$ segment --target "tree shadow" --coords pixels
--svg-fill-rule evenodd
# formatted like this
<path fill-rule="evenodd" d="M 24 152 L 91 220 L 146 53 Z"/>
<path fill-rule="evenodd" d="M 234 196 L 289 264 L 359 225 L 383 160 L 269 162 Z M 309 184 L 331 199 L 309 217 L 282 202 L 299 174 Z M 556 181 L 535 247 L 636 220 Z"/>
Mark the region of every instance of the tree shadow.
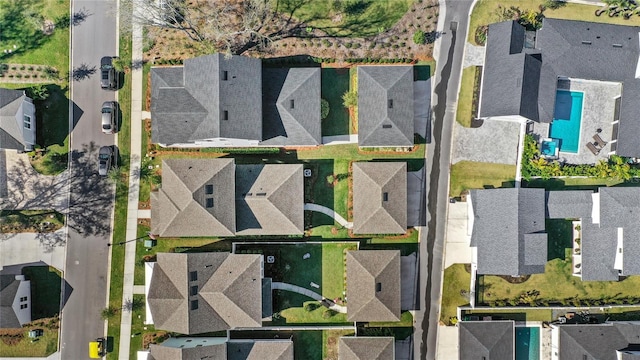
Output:
<path fill-rule="evenodd" d="M 4 52 L 0 54 L 0 58 L 17 54 L 20 54 L 39 47 L 49 39 L 41 30 L 38 24 L 42 20 L 37 11 L 33 10 L 34 3 L 27 1 L 9 1 L 2 4 L 3 11 L 0 15 L 0 47 Z"/>
<path fill-rule="evenodd" d="M 97 68 L 96 66 L 90 67 L 86 64 L 85 63 L 81 64 L 72 70 L 72 77 L 73 81 L 80 81 L 88 78 L 92 75 L 97 72 Z"/>
<path fill-rule="evenodd" d="M 94 15 L 85 8 L 83 6 L 83 8 L 79 10 L 72 14 L 71 19 L 71 23 L 73 26 L 77 26 L 84 22 L 89 16 Z"/>

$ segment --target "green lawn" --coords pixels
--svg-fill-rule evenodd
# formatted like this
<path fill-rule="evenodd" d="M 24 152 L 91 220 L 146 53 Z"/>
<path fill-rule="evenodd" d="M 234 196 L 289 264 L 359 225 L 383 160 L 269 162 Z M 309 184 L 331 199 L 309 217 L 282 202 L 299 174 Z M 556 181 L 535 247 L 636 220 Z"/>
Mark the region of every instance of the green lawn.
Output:
<path fill-rule="evenodd" d="M 545 228 L 548 235 L 548 254 L 547 256 L 548 260 L 558 259 L 565 260 L 566 250 L 568 248 L 572 248 L 572 224 L 570 220 L 560 219 L 545 219 Z"/>
<path fill-rule="evenodd" d="M 422 81 L 427 80 L 432 77 L 435 72 L 436 64 L 434 59 L 430 61 L 419 61 L 414 65 L 414 69 L 417 75 L 415 80 Z"/>
<path fill-rule="evenodd" d="M 289 325 L 312 324 L 327 325 L 331 324 L 336 325 L 350 325 L 346 318 L 346 314 L 339 313 L 335 313 L 321 305 L 316 301 L 299 294 L 286 291 L 274 290 L 273 295 L 274 314 L 273 319 L 269 326 L 284 326 Z M 309 303 L 318 307 L 309 312 L 303 307 Z M 329 311 L 331 315 L 324 314 Z"/>
<path fill-rule="evenodd" d="M 51 232 L 59 229 L 65 224 L 65 217 L 60 213 L 54 210 L 0 210 L 0 233 L 27 232 Z"/>
<path fill-rule="evenodd" d="M 353 336 L 355 333 L 351 330 L 323 330 L 322 333 L 322 344 L 323 346 L 322 359 L 338 359 L 339 345 L 339 338 L 345 336 Z M 295 359 L 299 359 L 297 356 Z"/>
<path fill-rule="evenodd" d="M 22 272 L 31 283 L 32 320 L 55 317 L 60 313 L 60 305 L 61 283 L 62 276 L 60 272 L 53 267 L 44 266 L 23 267 Z"/>
<path fill-rule="evenodd" d="M 1 334 L 0 337 L 0 357 L 46 357 L 57 351 L 59 326 L 59 319 L 56 318 L 33 322 L 15 331 L 9 330 L 5 331 L 12 334 L 21 336 L 19 341 L 12 345 L 6 344 Z M 43 336 L 39 337 L 37 341 L 32 342 L 28 336 L 28 332 L 35 329 L 43 329 Z"/>
<path fill-rule="evenodd" d="M 145 315 L 145 299 L 144 295 L 136 294 L 138 295 L 134 295 L 133 303 L 136 304 L 133 310 L 131 334 L 132 334 L 130 345 L 130 359 L 137 359 L 137 351 L 143 350 L 142 346 L 143 334 L 156 331 L 153 325 L 144 325 Z"/>
<path fill-rule="evenodd" d="M 348 69 L 327 68 L 321 68 L 321 97 L 328 101 L 330 110 L 326 119 L 322 120 L 322 136 L 347 135 L 350 133 L 349 126 L 349 114 L 348 109 L 343 106 L 342 95 L 349 90 L 349 73 Z"/>
<path fill-rule="evenodd" d="M 471 277 L 469 272 L 464 268 L 469 265 L 461 264 L 454 264 L 445 269 L 444 274 L 442 300 L 441 305 L 440 322 L 446 325 L 452 325 L 450 319 L 457 316 L 457 307 L 469 304 L 469 296 L 463 294 L 469 294 Z"/>
<path fill-rule="evenodd" d="M 367 161 L 375 159 L 402 159 L 406 161 L 408 159 L 417 159 L 424 158 L 424 152 L 425 148 L 424 144 L 419 144 L 415 146 L 416 150 L 409 153 L 388 151 L 389 152 L 367 151 L 360 150 L 357 144 L 346 144 L 344 145 L 337 145 L 323 146 L 312 149 L 301 149 L 297 150 L 297 158 L 301 160 L 318 159 L 347 159 L 355 161 Z"/>
<path fill-rule="evenodd" d="M 407 12 L 414 0 L 383 0 L 361 1 L 355 6 L 360 8 L 359 14 L 350 16 L 345 14 L 341 16 L 339 21 L 335 21 L 339 13 L 333 9 L 333 1 L 278 1 L 279 11 L 288 16 L 295 8 L 294 17 L 308 25 L 326 32 L 331 36 L 362 37 L 373 36 L 390 28 Z"/>
<path fill-rule="evenodd" d="M 545 321 L 553 321 L 552 309 L 525 309 L 503 310 L 495 310 L 483 308 L 472 311 L 462 311 L 462 317 L 466 320 L 470 320 L 469 316 L 477 316 L 480 320 L 485 316 L 490 316 L 495 320 L 511 320 L 524 322 L 525 321 L 536 321 L 540 322 Z"/>
<path fill-rule="evenodd" d="M 471 66 L 463 69 L 459 95 L 458 100 L 458 105 L 456 115 L 456 121 L 465 127 L 470 127 L 475 114 L 472 114 L 473 103 L 476 73 L 478 72 L 480 68 L 475 66 Z"/>
<path fill-rule="evenodd" d="M 510 283 L 498 276 L 480 276 L 478 283 L 478 301 L 483 303 L 500 302 L 506 302 L 510 306 L 515 300 L 516 304 L 521 295 L 528 291 L 534 290 L 539 292 L 538 300 L 549 303 L 559 303 L 563 305 L 573 305 L 575 299 L 585 302 L 595 303 L 597 301 L 604 303 L 615 303 L 620 300 L 632 298 L 640 299 L 640 276 L 630 276 L 620 281 L 598 281 L 586 282 L 571 274 L 571 259 L 565 260 L 556 258 L 547 263 L 544 274 L 533 274 L 525 282 L 518 284 Z"/>
<path fill-rule="evenodd" d="M 510 1 L 506 2 L 502 0 L 480 0 L 475 5 L 470 21 L 468 42 L 475 44 L 475 29 L 480 25 L 484 25 L 499 21 L 496 11 L 498 4 L 507 7 L 514 5 L 518 7 L 522 10 L 528 9 L 537 11 L 539 7 L 544 2 L 539 0 L 526 0 Z M 626 21 L 622 16 L 616 17 L 610 17 L 606 15 L 596 17 L 594 13 L 598 6 L 569 3 L 557 9 L 545 9 L 544 16 L 551 18 L 558 18 L 584 21 L 630 25 L 636 26 L 640 25 L 640 17 L 634 16 Z"/>
<path fill-rule="evenodd" d="M 516 166 L 512 165 L 497 164 L 462 161 L 451 166 L 450 179 L 450 196 L 455 197 L 459 196 L 464 190 L 473 189 L 509 187 L 513 187 L 515 178 Z"/>
<path fill-rule="evenodd" d="M 625 183 L 623 180 L 615 178 L 604 179 L 602 178 L 593 178 L 554 178 L 546 180 L 542 179 L 532 179 L 523 183 L 523 186 L 534 188 L 544 188 L 547 190 L 565 190 L 569 189 L 576 190 L 593 190 L 603 186 L 614 186 L 618 185 L 637 186 L 637 184 L 630 181 Z"/>

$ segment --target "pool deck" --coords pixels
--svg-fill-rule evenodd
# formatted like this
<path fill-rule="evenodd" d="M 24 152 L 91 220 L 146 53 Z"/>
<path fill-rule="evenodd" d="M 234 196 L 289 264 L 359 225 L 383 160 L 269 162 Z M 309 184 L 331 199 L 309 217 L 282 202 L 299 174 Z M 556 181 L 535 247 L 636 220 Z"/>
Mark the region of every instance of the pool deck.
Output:
<path fill-rule="evenodd" d="M 622 91 L 621 84 L 608 82 L 576 79 L 558 81 L 558 90 L 562 90 L 579 91 L 584 93 L 583 106 L 579 145 L 578 153 L 572 153 L 560 152 L 558 160 L 564 162 L 572 164 L 593 164 L 600 160 L 607 160 L 610 152 L 610 144 L 612 132 L 612 122 L 614 117 L 615 103 L 615 98 L 620 96 Z M 586 146 L 586 142 L 593 142 L 592 136 L 597 133 L 597 129 L 603 130 L 599 134 L 602 139 L 608 143 L 598 155 L 594 155 Z M 549 134 L 549 124 L 545 123 L 534 123 L 533 129 L 533 133 L 542 138 L 547 138 Z"/>
<path fill-rule="evenodd" d="M 477 128 L 466 128 L 456 122 L 454 124 L 454 137 L 452 156 L 452 165 L 461 161 L 468 161 L 516 165 L 518 158 L 518 150 L 521 124 L 513 121 L 485 120 L 481 126 Z"/>

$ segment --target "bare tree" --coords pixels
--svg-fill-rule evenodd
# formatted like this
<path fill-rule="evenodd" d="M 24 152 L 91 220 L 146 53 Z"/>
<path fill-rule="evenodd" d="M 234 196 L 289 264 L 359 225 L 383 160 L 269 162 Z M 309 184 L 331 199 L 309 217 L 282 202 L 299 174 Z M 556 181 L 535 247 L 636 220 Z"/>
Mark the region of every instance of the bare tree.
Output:
<path fill-rule="evenodd" d="M 263 46 L 271 42 L 295 35 L 300 26 L 292 21 L 293 9 L 288 17 L 282 17 L 273 9 L 269 0 L 192 0 L 188 2 L 184 0 L 120 0 L 121 14 L 131 14 L 121 20 L 125 28 L 129 28 L 134 25 L 181 30 L 190 38 L 195 41 L 209 43 L 220 51 L 230 54 L 239 54 L 257 46 Z M 299 6 L 289 7 L 296 10 Z"/>

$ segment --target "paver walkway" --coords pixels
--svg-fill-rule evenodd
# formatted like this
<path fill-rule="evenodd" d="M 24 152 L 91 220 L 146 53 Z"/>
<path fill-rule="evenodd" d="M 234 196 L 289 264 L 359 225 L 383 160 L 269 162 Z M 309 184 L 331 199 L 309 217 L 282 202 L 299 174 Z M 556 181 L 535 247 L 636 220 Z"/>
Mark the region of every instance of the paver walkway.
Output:
<path fill-rule="evenodd" d="M 327 299 L 321 295 L 314 292 L 308 289 L 295 285 L 286 283 L 278 282 L 272 282 L 272 289 L 279 290 L 289 291 L 297 293 L 308 297 L 318 301 L 329 300 L 333 304 L 328 307 L 335 311 L 342 313 L 347 313 L 347 307 L 343 306 L 334 303 L 329 299 Z"/>
<path fill-rule="evenodd" d="M 304 203 L 304 210 L 311 211 L 320 212 L 330 217 L 334 218 L 336 222 L 348 229 L 353 228 L 353 222 L 348 222 L 340 215 L 336 213 L 331 209 L 327 207 L 316 204 L 308 203 Z"/>
<path fill-rule="evenodd" d="M 351 135 L 347 135 L 327 136 L 323 136 L 322 139 L 322 144 L 325 145 L 337 145 L 354 143 L 358 143 L 358 136 L 357 134 L 353 134 Z"/>
<path fill-rule="evenodd" d="M 137 238 L 138 212 L 139 188 L 139 172 L 141 164 L 142 106 L 142 67 L 132 69 L 131 96 L 131 139 L 129 184 L 126 237 L 127 240 Z M 133 299 L 134 289 L 134 277 L 136 246 L 137 241 L 130 241 L 125 244 L 125 257 L 123 279 L 123 303 Z M 129 360 L 130 347 L 132 311 L 122 311 L 118 360 Z M 134 63 L 142 57 L 142 28 L 134 24 L 132 38 L 132 59 Z"/>
<path fill-rule="evenodd" d="M 470 43 L 465 43 L 465 50 L 463 62 L 463 68 L 471 66 L 483 66 L 485 59 L 485 46 L 480 46 L 474 45 Z"/>

